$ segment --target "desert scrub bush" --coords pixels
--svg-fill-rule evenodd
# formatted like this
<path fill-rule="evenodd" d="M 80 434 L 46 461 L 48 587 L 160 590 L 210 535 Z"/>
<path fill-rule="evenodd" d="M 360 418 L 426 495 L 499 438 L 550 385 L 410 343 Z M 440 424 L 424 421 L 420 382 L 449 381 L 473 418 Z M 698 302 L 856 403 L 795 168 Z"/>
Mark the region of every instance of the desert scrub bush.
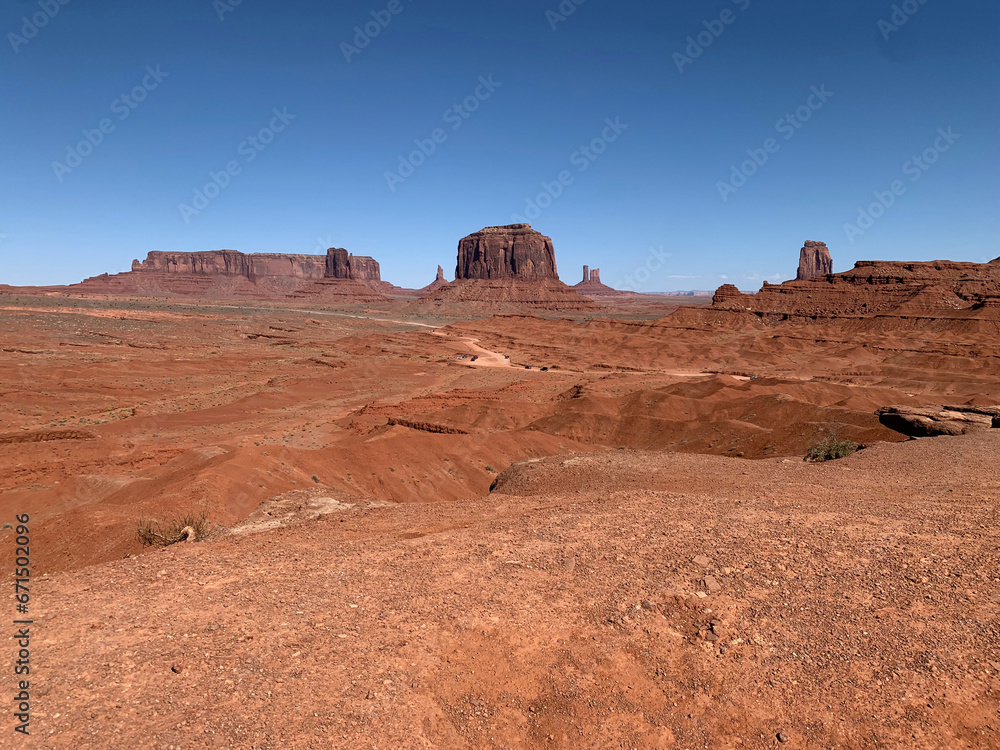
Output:
<path fill-rule="evenodd" d="M 810 448 L 806 456 L 806 460 L 812 462 L 822 462 L 844 458 L 856 452 L 860 447 L 857 443 L 846 440 L 839 440 L 834 433 L 830 433 L 824 441 Z"/>
<path fill-rule="evenodd" d="M 137 528 L 137 537 L 144 546 L 168 546 L 185 540 L 196 541 L 204 538 L 207 533 L 207 519 L 205 515 L 197 516 L 189 514 L 180 518 L 162 524 L 146 519 L 140 521 Z"/>

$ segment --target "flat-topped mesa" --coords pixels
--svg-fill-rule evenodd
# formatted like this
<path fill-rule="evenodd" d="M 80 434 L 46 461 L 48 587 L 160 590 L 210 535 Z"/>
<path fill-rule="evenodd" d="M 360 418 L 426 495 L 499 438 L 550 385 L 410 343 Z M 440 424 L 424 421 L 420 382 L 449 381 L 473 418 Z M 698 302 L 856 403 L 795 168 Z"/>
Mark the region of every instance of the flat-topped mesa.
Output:
<path fill-rule="evenodd" d="M 341 248 L 330 248 L 327 252 L 325 267 L 327 278 L 346 279 L 361 281 L 381 281 L 379 263 L 372 258 L 365 256 L 354 256 L 345 249 Z"/>
<path fill-rule="evenodd" d="M 553 242 L 550 238 L 532 229 L 529 224 L 515 224 L 505 226 L 487 227 L 462 239 L 459 243 L 456 279 L 478 279 L 482 280 L 513 279 L 531 281 L 558 279 Z"/>
<path fill-rule="evenodd" d="M 800 252 L 800 258 L 796 280 L 804 280 L 827 275 L 833 273 L 833 261 L 826 243 L 815 241 L 806 241 Z"/>
<path fill-rule="evenodd" d="M 246 254 L 233 250 L 221 250 L 201 252 L 174 252 L 150 251 L 145 261 L 133 260 L 132 271 L 138 273 L 158 273 L 204 276 L 242 277 L 252 281 L 262 277 L 283 277 L 307 280 L 323 278 L 325 271 L 325 256 L 263 253 Z"/>

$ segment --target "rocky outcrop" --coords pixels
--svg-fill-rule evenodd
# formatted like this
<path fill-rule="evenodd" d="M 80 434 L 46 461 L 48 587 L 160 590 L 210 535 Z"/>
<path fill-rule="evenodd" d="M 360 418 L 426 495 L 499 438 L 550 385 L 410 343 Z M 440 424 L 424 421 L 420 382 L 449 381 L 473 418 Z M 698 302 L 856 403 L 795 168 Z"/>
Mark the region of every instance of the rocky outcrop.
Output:
<path fill-rule="evenodd" d="M 1000 259 L 985 263 L 976 263 L 945 261 L 915 262 L 889 261 L 859 261 L 850 271 L 772 285 L 766 282 L 757 294 L 741 294 L 734 286 L 727 284 L 718 289 L 713 299 L 713 308 L 717 310 L 748 311 L 763 317 L 823 319 L 836 318 L 868 318 L 875 315 L 913 318 L 967 318 L 971 316 L 995 317 L 1000 307 Z"/>
<path fill-rule="evenodd" d="M 833 273 L 833 265 L 832 258 L 826 244 L 822 242 L 812 241 L 806 241 L 800 252 L 800 258 L 796 280 L 805 280 Z"/>
<path fill-rule="evenodd" d="M 380 266 L 373 258 L 365 256 L 354 256 L 345 249 L 341 248 L 330 248 L 327 252 L 325 268 L 327 278 L 350 279 L 358 281 L 373 282 L 381 281 Z"/>
<path fill-rule="evenodd" d="M 551 239 L 532 229 L 529 224 L 516 224 L 504 226 L 487 227 L 462 239 L 459 243 L 456 279 L 471 279 L 488 280 L 515 279 L 523 281 L 535 281 L 549 279 L 558 279 L 553 243 Z"/>
<path fill-rule="evenodd" d="M 435 281 L 438 282 L 446 282 L 444 275 L 444 270 L 442 266 L 438 265 L 437 269 L 437 273 Z"/>
<path fill-rule="evenodd" d="M 739 300 L 749 295 L 744 295 L 734 284 L 724 284 L 717 289 L 713 296 L 712 306 L 723 309 L 733 309 L 733 300 L 735 304 L 739 304 Z"/>
<path fill-rule="evenodd" d="M 590 275 L 590 281 L 596 284 L 601 284 L 600 273 L 600 269 L 595 268 L 591 270 Z"/>
<path fill-rule="evenodd" d="M 876 413 L 882 425 L 897 432 L 913 437 L 952 436 L 966 434 L 970 432 L 996 428 L 1000 428 L 1000 407 L 950 406 L 918 407 L 888 406 L 878 409 Z"/>

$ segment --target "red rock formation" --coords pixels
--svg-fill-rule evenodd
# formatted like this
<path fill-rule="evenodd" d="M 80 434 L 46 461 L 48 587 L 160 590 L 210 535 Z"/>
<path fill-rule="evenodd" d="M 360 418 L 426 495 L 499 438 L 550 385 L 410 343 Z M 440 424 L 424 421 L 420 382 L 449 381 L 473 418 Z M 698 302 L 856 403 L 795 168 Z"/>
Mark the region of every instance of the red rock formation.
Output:
<path fill-rule="evenodd" d="M 397 290 L 392 285 L 381 281 L 379 264 L 373 258 L 351 255 L 345 250 L 333 248 L 325 255 L 272 254 L 268 253 L 246 254 L 231 250 L 200 252 L 150 252 L 145 261 L 133 260 L 132 271 L 111 276 L 104 274 L 65 288 L 69 292 L 150 296 L 166 296 L 280 298 L 301 293 L 337 302 L 382 300 L 387 290 Z"/>
<path fill-rule="evenodd" d="M 885 261 L 859 261 L 851 271 L 775 285 L 766 284 L 756 295 L 741 294 L 733 285 L 720 286 L 713 299 L 713 308 L 719 310 L 748 311 L 767 316 L 822 318 L 857 317 L 875 314 L 914 317 L 940 317 L 945 314 L 949 316 L 1000 306 L 1000 258 L 985 264 L 947 261 L 915 262 Z"/>
<path fill-rule="evenodd" d="M 970 432 L 1000 427 L 1000 407 L 940 406 L 927 407 L 889 406 L 878 409 L 876 414 L 883 425 L 897 432 L 913 437 L 929 437 L 947 435 L 962 435 Z"/>
<path fill-rule="evenodd" d="M 590 281 L 590 271 L 588 265 L 583 265 L 583 278 L 581 283 L 586 283 Z"/>
<path fill-rule="evenodd" d="M 590 275 L 590 281 L 596 284 L 601 284 L 600 273 L 600 269 L 595 268 L 591 270 Z"/>
<path fill-rule="evenodd" d="M 380 266 L 373 258 L 365 256 L 356 256 L 349 254 L 347 250 L 342 248 L 330 248 L 327 252 L 325 269 L 327 278 L 350 279 L 358 281 L 377 282 L 381 281 Z"/>
<path fill-rule="evenodd" d="M 437 268 L 437 274 L 435 280 L 427 286 L 419 290 L 419 296 L 425 296 L 437 291 L 442 288 L 448 286 L 449 282 L 445 279 L 443 268 L 439 265 Z"/>
<path fill-rule="evenodd" d="M 149 252 L 145 261 L 132 260 L 132 271 L 136 273 L 157 273 L 236 277 L 243 277 L 251 281 L 264 277 L 284 277 L 309 280 L 323 277 L 325 270 L 324 256 L 259 253 L 247 254 L 232 250 L 203 252 Z"/>
<path fill-rule="evenodd" d="M 551 239 L 532 229 L 528 223 L 494 227 L 487 227 L 461 240 L 459 244 L 456 279 L 479 279 L 483 280 L 514 279 L 529 281 L 552 279 L 558 280 L 553 243 Z"/>
<path fill-rule="evenodd" d="M 800 252 L 800 260 L 796 280 L 805 280 L 820 276 L 824 276 L 833 273 L 833 265 L 831 256 L 825 243 L 814 241 L 806 241 Z"/>

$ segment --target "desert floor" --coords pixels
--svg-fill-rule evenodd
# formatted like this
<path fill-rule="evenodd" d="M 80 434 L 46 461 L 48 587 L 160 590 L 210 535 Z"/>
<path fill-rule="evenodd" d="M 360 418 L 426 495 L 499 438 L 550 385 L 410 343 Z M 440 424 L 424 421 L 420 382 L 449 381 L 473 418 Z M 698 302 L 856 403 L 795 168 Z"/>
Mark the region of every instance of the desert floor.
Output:
<path fill-rule="evenodd" d="M 170 301 L 0 297 L 0 517 L 31 513 L 33 745 L 48 748 L 1000 748 L 997 513 L 1000 431 L 911 441 L 880 426 L 872 412 L 881 405 L 1000 404 L 1000 368 L 981 332 L 882 322 L 783 326 L 686 307 L 668 317 L 630 309 L 607 315 L 512 315 L 463 321 L 404 303 L 336 310 Z M 188 514 L 207 517 L 209 539 L 150 550 L 135 535 L 142 522 L 170 522 Z M 824 464 L 803 463 L 805 451 L 831 433 L 867 446 L 853 457 Z M 9 637 L 0 668 L 12 676 L 16 643 Z M 13 568 L 14 531 L 4 529 L 0 547 Z M 0 747 L 14 734 L 9 713 Z"/>

